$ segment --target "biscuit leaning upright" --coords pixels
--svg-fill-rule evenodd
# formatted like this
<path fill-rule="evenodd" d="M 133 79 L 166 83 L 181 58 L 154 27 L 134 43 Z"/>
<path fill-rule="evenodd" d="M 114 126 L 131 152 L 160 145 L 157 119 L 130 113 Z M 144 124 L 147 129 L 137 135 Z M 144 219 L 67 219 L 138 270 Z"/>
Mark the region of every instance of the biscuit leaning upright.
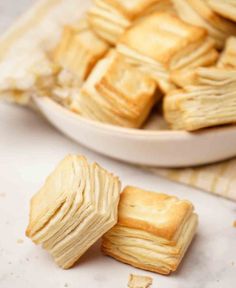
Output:
<path fill-rule="evenodd" d="M 69 155 L 61 162 L 47 179 L 40 191 L 32 197 L 30 208 L 30 219 L 26 234 L 34 243 L 42 245 L 52 256 L 57 264 L 64 269 L 71 268 L 86 251 L 91 246 L 106 232 L 117 223 L 117 206 L 119 201 L 120 191 L 120 182 L 118 178 L 111 174 L 95 163 L 89 164 L 85 157 L 72 155 Z"/>

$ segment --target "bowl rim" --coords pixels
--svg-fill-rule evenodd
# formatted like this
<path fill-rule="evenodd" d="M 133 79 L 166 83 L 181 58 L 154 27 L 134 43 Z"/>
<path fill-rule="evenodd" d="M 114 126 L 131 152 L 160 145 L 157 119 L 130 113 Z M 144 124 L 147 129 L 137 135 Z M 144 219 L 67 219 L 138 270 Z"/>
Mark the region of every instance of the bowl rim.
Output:
<path fill-rule="evenodd" d="M 85 118 L 69 110 L 58 103 L 49 97 L 45 96 L 41 96 L 33 95 L 33 100 L 40 109 L 43 101 L 48 107 L 50 105 L 52 109 L 57 109 L 61 116 L 65 117 L 69 117 L 74 120 L 79 121 L 84 125 L 88 125 L 92 128 L 96 128 L 104 132 L 109 133 L 122 135 L 136 137 L 134 136 L 141 137 L 147 137 L 151 138 L 168 137 L 168 138 L 172 137 L 182 139 L 187 139 L 189 140 L 198 137 L 214 135 L 221 133 L 236 132 L 236 124 L 227 125 L 207 128 L 200 130 L 191 132 L 187 131 L 179 130 L 149 130 L 133 128 L 129 128 L 117 126 L 100 122 L 90 119 Z M 44 111 L 43 107 L 42 109 L 43 113 Z"/>

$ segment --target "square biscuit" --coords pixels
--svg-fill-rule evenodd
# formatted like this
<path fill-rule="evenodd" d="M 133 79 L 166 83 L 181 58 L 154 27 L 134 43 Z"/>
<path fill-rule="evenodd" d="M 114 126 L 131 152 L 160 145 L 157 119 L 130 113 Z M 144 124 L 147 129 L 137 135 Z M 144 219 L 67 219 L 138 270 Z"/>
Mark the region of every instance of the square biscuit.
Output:
<path fill-rule="evenodd" d="M 131 104 L 135 102 L 138 106 L 145 102 L 150 98 L 151 99 L 156 86 L 155 81 L 147 75 L 138 71 L 133 67 L 127 63 L 124 57 L 118 54 L 117 54 L 111 64 L 107 69 L 105 74 L 101 76 L 100 82 L 96 84 L 96 88 L 101 91 L 104 86 L 111 91 L 111 92 L 121 96 L 124 99 Z"/>
<path fill-rule="evenodd" d="M 143 55 L 155 60 L 167 66 L 174 57 L 179 53 L 183 54 L 186 49 L 188 53 L 193 51 L 198 45 L 206 39 L 208 33 L 203 29 L 186 23 L 173 15 L 165 13 L 155 13 L 129 28 L 120 39 L 120 43 Z"/>
<path fill-rule="evenodd" d="M 41 244 L 43 248 L 47 250 L 61 268 L 67 269 L 73 266 L 86 251 L 91 246 L 106 232 L 117 223 L 117 209 L 120 193 L 120 182 L 118 178 L 95 163 L 89 163 L 85 157 L 74 155 L 68 155 L 59 164 L 47 179 L 39 192 L 34 195 L 31 201 L 29 223 L 25 234 L 36 244 Z"/>
<path fill-rule="evenodd" d="M 109 45 L 104 41 L 99 38 L 89 27 L 85 19 L 77 26 L 65 26 L 60 40 L 58 44 L 55 49 L 51 53 L 51 57 L 54 63 L 63 69 L 75 74 L 82 83 L 86 79 L 94 66 L 98 60 L 102 58 L 109 49 Z M 93 45 L 90 44 L 93 43 Z"/>
<path fill-rule="evenodd" d="M 176 197 L 164 194 L 151 192 L 133 187 L 126 187 L 122 193 L 118 209 L 118 223 L 109 231 L 103 236 L 102 243 L 102 249 L 103 253 L 116 259 L 117 260 L 133 266 L 142 269 L 162 274 L 169 274 L 177 269 L 187 250 L 195 234 L 198 222 L 198 218 L 194 211 L 193 205 L 189 202 L 180 200 Z"/>
<path fill-rule="evenodd" d="M 174 130 L 180 130 L 193 131 L 209 127 L 236 123 L 236 105 L 235 101 L 236 95 L 236 73 L 234 69 L 229 69 L 211 67 L 207 68 L 199 68 L 193 72 L 183 89 L 178 89 L 173 91 L 166 95 L 163 102 L 164 112 L 164 116 L 166 120 Z M 176 77 L 180 79 L 184 76 L 180 75 Z"/>
<path fill-rule="evenodd" d="M 153 79 L 130 65 L 123 56 L 119 55 L 114 49 L 107 56 L 100 61 L 98 63 L 82 87 L 78 98 L 74 102 L 71 108 L 85 117 L 106 123 L 128 127 L 140 127 L 147 117 L 152 107 L 157 100 L 156 93 L 157 84 Z"/>

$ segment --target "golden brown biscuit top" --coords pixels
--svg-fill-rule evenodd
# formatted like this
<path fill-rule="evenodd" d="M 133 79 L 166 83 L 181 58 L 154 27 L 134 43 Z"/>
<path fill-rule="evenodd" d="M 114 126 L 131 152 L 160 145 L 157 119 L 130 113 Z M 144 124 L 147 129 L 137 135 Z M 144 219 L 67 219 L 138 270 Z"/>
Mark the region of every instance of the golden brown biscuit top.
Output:
<path fill-rule="evenodd" d="M 135 187 L 126 187 L 122 193 L 119 205 L 119 219 L 118 224 L 129 228 L 138 229 L 154 234 L 155 236 L 163 238 L 167 240 L 173 240 L 179 230 L 191 214 L 193 210 L 193 205 L 189 202 L 184 200 L 180 200 L 176 197 L 164 194 L 146 191 Z"/>
<path fill-rule="evenodd" d="M 162 63 L 168 63 L 175 54 L 177 54 L 191 45 L 203 42 L 207 36 L 207 32 L 205 29 L 188 24 L 173 15 L 166 13 L 155 13 L 148 17 L 147 17 L 126 31 L 119 42 L 143 55 L 147 56 Z"/>
<path fill-rule="evenodd" d="M 113 7 L 122 14 L 131 19 L 132 19 L 139 15 L 143 13 L 145 9 L 149 8 L 150 6 L 164 0 L 104 0 L 104 2 L 112 6 Z"/>
<path fill-rule="evenodd" d="M 114 58 L 111 64 L 101 79 L 101 83 L 107 87 L 115 93 L 121 94 L 127 100 L 132 102 L 137 100 L 137 104 L 146 100 L 146 96 L 152 97 L 153 93 L 155 92 L 156 84 L 154 80 L 149 76 L 133 67 L 125 61 L 124 57 L 118 54 L 111 52 L 110 56 Z"/>

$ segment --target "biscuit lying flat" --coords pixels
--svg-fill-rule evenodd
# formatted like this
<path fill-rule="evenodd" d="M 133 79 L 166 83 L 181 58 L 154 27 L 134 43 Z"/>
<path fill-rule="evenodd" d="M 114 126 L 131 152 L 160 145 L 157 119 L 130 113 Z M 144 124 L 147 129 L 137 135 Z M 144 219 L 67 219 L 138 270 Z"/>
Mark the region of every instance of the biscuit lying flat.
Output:
<path fill-rule="evenodd" d="M 128 285 L 129 288 L 147 288 L 151 287 L 153 281 L 151 277 L 143 276 L 136 275 L 130 274 Z"/>
<path fill-rule="evenodd" d="M 111 53 L 98 63 L 84 84 L 77 99 L 74 102 L 71 109 L 76 112 L 87 118 L 110 124 L 127 127 L 140 127 L 147 117 L 152 107 L 157 100 L 156 91 L 156 82 L 127 63 L 124 57 L 121 56 L 114 51 L 111 51 Z"/>
<path fill-rule="evenodd" d="M 64 159 L 47 179 L 43 187 L 31 200 L 30 219 L 26 234 L 31 238 L 34 243 L 42 245 L 52 256 L 57 264 L 63 268 L 70 268 L 85 252 L 97 240 L 117 222 L 117 208 L 120 192 L 120 184 L 119 179 L 108 172 L 95 163 L 91 164 L 82 156 L 73 156 L 69 155 Z"/>
<path fill-rule="evenodd" d="M 45 51 L 52 49 L 56 44 L 60 35 L 63 26 L 77 21 L 79 17 L 77 0 L 42 0 L 38 2 L 9 29 L 0 39 L 0 97 L 6 97 L 15 102 L 22 104 L 27 104 L 32 94 L 32 89 L 38 76 L 47 76 L 55 71 L 51 71 L 52 68 L 50 63 L 45 55 Z"/>
<path fill-rule="evenodd" d="M 183 89 L 174 91 L 167 95 L 164 99 L 164 116 L 166 120 L 171 126 L 174 129 L 179 129 L 191 131 L 207 127 L 216 126 L 226 124 L 236 123 L 236 70 L 227 70 L 216 68 L 198 68 L 192 80 L 191 85 L 187 85 Z"/>
<path fill-rule="evenodd" d="M 234 0 L 207 0 L 208 3 L 211 8 L 217 13 L 226 18 L 236 22 L 236 1 Z"/>
<path fill-rule="evenodd" d="M 121 195 L 118 215 L 119 219 L 117 225 L 104 235 L 102 243 L 102 251 L 106 254 L 120 261 L 142 269 L 164 274 L 168 274 L 177 269 L 186 251 L 189 246 L 196 231 L 197 223 L 197 215 L 193 213 L 193 205 L 187 201 L 182 201 L 174 197 L 163 194 L 145 191 L 134 187 L 127 187 Z"/>
<path fill-rule="evenodd" d="M 225 48 L 217 64 L 218 67 L 221 68 L 229 68 L 236 69 L 236 37 L 232 37 L 228 38 L 226 43 Z"/>
<path fill-rule="evenodd" d="M 216 44 L 219 49 L 222 49 L 227 38 L 232 35 L 236 35 L 236 24 L 222 17 L 213 11 L 209 5 L 207 0 L 173 0 L 174 5 L 178 15 L 185 21 L 194 25 L 202 27 L 208 30 L 209 34 L 216 42 Z"/>
<path fill-rule="evenodd" d="M 88 15 L 89 22 L 91 26 L 98 35 L 103 38 L 110 43 L 115 44 L 117 40 L 132 23 L 139 18 L 147 15 L 156 11 L 173 11 L 173 6 L 170 0 L 138 0 L 134 1 L 118 0 L 95 0 L 93 5 L 91 9 L 89 10 Z"/>
<path fill-rule="evenodd" d="M 201 28 L 190 25 L 177 18 L 176 16 L 165 13 L 155 13 L 134 25 L 124 33 L 118 44 L 118 51 L 122 54 L 129 58 L 132 63 L 137 65 L 141 69 L 153 76 L 158 83 L 161 89 L 166 92 L 174 88 L 169 79 L 169 71 L 201 66 L 210 65 L 216 61 L 218 57 L 218 54 L 214 48 L 214 42 L 208 38 L 206 30 Z M 150 45 L 145 45 L 147 40 Z"/>

